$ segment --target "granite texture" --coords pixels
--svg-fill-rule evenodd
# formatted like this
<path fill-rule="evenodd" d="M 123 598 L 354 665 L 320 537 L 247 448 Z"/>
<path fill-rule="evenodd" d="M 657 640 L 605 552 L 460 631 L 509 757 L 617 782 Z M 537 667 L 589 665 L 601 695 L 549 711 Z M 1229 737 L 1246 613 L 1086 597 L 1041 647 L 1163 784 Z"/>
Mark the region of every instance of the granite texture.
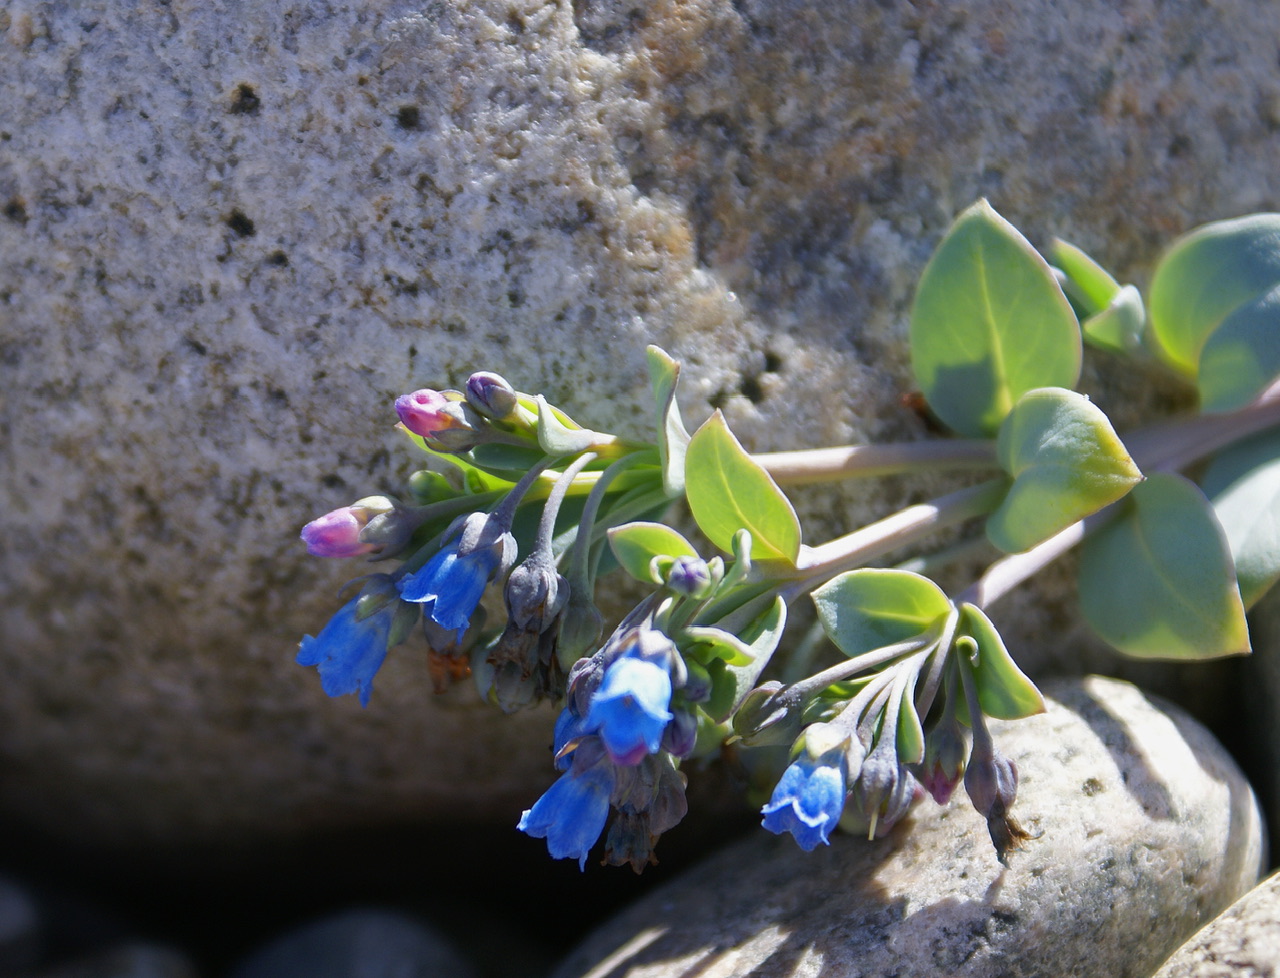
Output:
<path fill-rule="evenodd" d="M 526 0 L 116 4 L 19 1 L 0 10 L 0 657 L 0 812 L 79 838 L 131 842 L 236 839 L 395 819 L 465 817 L 511 823 L 546 784 L 547 716 L 482 722 L 464 695 L 433 701 L 420 646 L 392 656 L 369 709 L 323 699 L 314 675 L 291 663 L 299 635 L 319 629 L 351 569 L 305 558 L 295 534 L 304 521 L 374 490 L 397 491 L 413 462 L 391 427 L 390 399 L 417 386 L 458 384 L 472 369 L 494 368 L 599 427 L 636 435 L 645 428 L 644 344 L 658 341 L 686 363 L 683 410 L 696 423 L 719 405 L 746 442 L 761 449 L 923 435 L 923 422 L 899 402 L 910 386 L 903 335 L 913 282 L 951 217 L 981 194 L 1040 243 L 1055 232 L 1142 281 L 1161 242 L 1201 221 L 1276 205 L 1273 164 L 1280 149 L 1280 87 L 1271 10 L 1246 0 L 1103 3 L 1004 2 L 837 4 L 816 0 L 578 3 Z M 1098 666 L 1062 593 L 1065 570 L 998 610 L 999 622 L 1031 668 Z M 931 494 L 937 484 L 892 482 L 798 495 L 813 538 Z M 1095 362 L 1085 385 L 1108 410 L 1126 399 L 1157 413 L 1182 402 L 1176 389 Z M 1138 408 L 1114 411 L 1122 428 Z"/>
<path fill-rule="evenodd" d="M 1280 875 L 1273 875 L 1253 889 L 1207 925 L 1173 955 L 1152 978 L 1273 978 L 1280 973 Z"/>
<path fill-rule="evenodd" d="M 1154 701 L 1129 684 L 1096 677 L 1050 685 L 1047 714 L 992 727 L 997 744 L 1017 765 L 1022 779 L 1014 812 L 1034 837 L 1001 868 L 982 822 L 960 794 L 947 809 L 926 801 L 885 839 L 871 843 L 842 834 L 808 855 L 789 839 L 760 834 L 734 845 L 642 899 L 594 934 L 555 971 L 556 978 L 718 978 L 749 974 L 756 978 L 866 978 L 885 975 L 1015 978 L 1052 974 L 1085 978 L 1144 978 L 1194 931 L 1254 884 L 1265 861 L 1263 828 L 1255 797 L 1235 764 L 1208 732 L 1176 708 Z"/>

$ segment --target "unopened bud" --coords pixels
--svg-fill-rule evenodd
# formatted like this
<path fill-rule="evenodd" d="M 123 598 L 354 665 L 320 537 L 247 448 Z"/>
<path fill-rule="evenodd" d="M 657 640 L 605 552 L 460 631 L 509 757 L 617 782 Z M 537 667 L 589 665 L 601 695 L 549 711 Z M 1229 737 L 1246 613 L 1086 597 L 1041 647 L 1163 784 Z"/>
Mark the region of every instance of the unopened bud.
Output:
<path fill-rule="evenodd" d="M 481 415 L 496 420 L 502 420 L 514 412 L 518 404 L 517 394 L 513 387 L 502 377 L 494 372 L 474 372 L 468 379 L 465 386 L 465 395 L 468 403 Z"/>
<path fill-rule="evenodd" d="M 404 427 L 413 433 L 425 438 L 437 437 L 441 432 L 460 426 L 460 419 L 454 414 L 446 411 L 447 406 L 455 402 L 444 393 L 430 389 L 422 389 L 409 394 L 402 395 L 396 399 L 394 406 L 396 413 Z"/>
<path fill-rule="evenodd" d="M 323 557 L 349 557 L 372 553 L 380 548 L 380 544 L 362 538 L 362 532 L 370 519 L 378 514 L 378 509 L 364 505 L 372 500 L 366 499 L 355 504 L 332 511 L 306 524 L 301 531 L 301 537 L 311 555 Z M 388 508 L 394 504 L 387 500 Z"/>
<path fill-rule="evenodd" d="M 733 718 L 734 731 L 746 746 L 758 746 L 779 745 L 793 742 L 800 733 L 802 721 L 802 706 L 779 681 L 769 681 L 749 692 Z"/>
<path fill-rule="evenodd" d="M 664 729 L 660 746 L 672 755 L 683 759 L 692 754 L 697 742 L 698 726 L 695 714 L 688 710 L 674 709 L 673 718 Z"/>
<path fill-rule="evenodd" d="M 1007 866 L 1006 858 L 1009 851 L 1021 848 L 1022 843 L 1031 837 L 1011 814 L 1017 791 L 1018 775 L 1015 763 L 993 748 L 980 758 L 976 751 L 970 762 L 964 778 L 965 787 L 975 808 L 986 819 L 989 833 L 999 861 Z"/>
<path fill-rule="evenodd" d="M 919 780 L 938 805 L 946 805 L 964 776 L 968 751 L 968 746 L 958 722 L 952 715 L 941 722 L 926 735 L 924 756 L 919 768 Z"/>
<path fill-rule="evenodd" d="M 706 596 L 712 585 L 712 578 L 707 563 L 700 558 L 687 556 L 680 556 L 675 559 L 668 574 L 666 582 L 667 587 L 679 595 L 699 599 Z"/>

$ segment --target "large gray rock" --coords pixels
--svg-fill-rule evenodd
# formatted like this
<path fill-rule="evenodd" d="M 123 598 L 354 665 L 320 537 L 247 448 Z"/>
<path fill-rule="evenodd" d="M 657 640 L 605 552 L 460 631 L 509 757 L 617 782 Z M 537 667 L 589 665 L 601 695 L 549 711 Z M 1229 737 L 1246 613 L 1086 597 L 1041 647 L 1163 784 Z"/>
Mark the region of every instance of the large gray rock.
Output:
<path fill-rule="evenodd" d="M 1265 859 L 1260 813 L 1248 784 L 1212 735 L 1176 708 L 1161 705 L 1126 683 L 1095 678 L 1051 686 L 1048 714 L 992 728 L 997 742 L 1022 774 L 1015 813 L 1035 836 L 1004 870 L 997 862 L 984 823 L 960 798 L 945 810 L 927 802 L 885 839 L 872 843 L 842 835 L 807 855 L 789 839 L 760 835 L 732 846 L 641 901 L 595 933 L 556 971 L 557 978 L 668 978 L 689 974 L 767 978 L 849 978 L 884 975 L 983 978 L 1058 975 L 1086 978 L 1145 978 L 1188 935 L 1254 884 Z"/>
<path fill-rule="evenodd" d="M 394 394 L 494 367 L 604 429 L 644 430 L 643 346 L 657 340 L 686 362 L 685 412 L 695 422 L 720 404 L 744 439 L 762 449 L 921 434 L 921 422 L 898 404 L 907 387 L 904 316 L 918 271 L 952 216 L 981 193 L 1038 240 L 1059 232 L 1140 277 L 1161 241 L 1200 221 L 1272 205 L 1280 116 L 1271 9 L 1253 2 L 1079 3 L 830 4 L 823 0 L 552 4 L 529 0 L 114 4 L 28 2 L 0 11 L 0 662 L 0 810 L 85 838 L 187 840 L 451 813 L 511 821 L 547 783 L 545 718 L 482 722 L 462 699 L 432 701 L 419 650 L 395 655 L 368 711 L 322 698 L 314 675 L 291 664 L 298 635 L 319 628 L 348 569 L 305 559 L 294 535 L 305 520 L 375 489 L 397 490 L 411 465 L 387 409 Z M 1013 599 L 1000 621 L 1032 662 L 1046 663 L 1076 622 L 1052 589 Z M 935 488 L 895 483 L 801 496 L 817 532 L 848 526 Z M 1173 395 L 1150 378 L 1090 368 L 1089 385 L 1108 408 L 1125 396 L 1163 408 Z"/>
<path fill-rule="evenodd" d="M 1274 875 L 1235 902 L 1231 907 L 1208 924 L 1169 959 L 1152 978 L 1274 978 L 1280 971 L 1280 875 Z"/>

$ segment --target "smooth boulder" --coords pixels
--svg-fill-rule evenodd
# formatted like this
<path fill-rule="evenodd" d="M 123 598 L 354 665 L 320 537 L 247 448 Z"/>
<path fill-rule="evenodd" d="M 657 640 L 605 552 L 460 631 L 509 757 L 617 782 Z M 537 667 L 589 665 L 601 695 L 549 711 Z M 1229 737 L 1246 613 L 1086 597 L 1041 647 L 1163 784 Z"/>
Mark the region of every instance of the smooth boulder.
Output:
<path fill-rule="evenodd" d="M 1016 978 L 1054 974 L 1085 978 L 1145 978 L 1189 935 L 1254 884 L 1265 860 L 1261 818 L 1253 793 L 1233 761 L 1207 731 L 1184 714 L 1125 683 L 1095 677 L 1048 686 L 1049 710 L 1042 716 L 993 726 L 996 743 L 1017 764 L 1021 780 L 1014 813 L 1035 837 L 1000 866 L 983 823 L 960 792 L 947 809 L 925 801 L 887 837 L 874 843 L 840 834 L 826 847 L 806 855 L 789 839 L 759 834 L 737 843 L 644 898 L 593 934 L 557 969 L 556 978 L 674 978 L 696 972 L 703 977 L 753 974 L 757 978 L 858 978 L 875 975 Z"/>

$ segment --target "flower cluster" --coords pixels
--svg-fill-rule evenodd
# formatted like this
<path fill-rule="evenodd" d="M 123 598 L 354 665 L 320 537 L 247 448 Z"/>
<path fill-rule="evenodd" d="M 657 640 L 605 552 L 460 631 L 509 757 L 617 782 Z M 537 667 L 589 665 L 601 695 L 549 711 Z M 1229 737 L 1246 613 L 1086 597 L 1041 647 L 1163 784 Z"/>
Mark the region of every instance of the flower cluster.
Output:
<path fill-rule="evenodd" d="M 687 670 L 675 644 L 646 619 L 619 628 L 595 655 L 579 660 L 569 676 L 567 703 L 557 722 L 555 741 L 556 766 L 566 773 L 522 816 L 518 827 L 533 837 L 545 838 L 553 858 L 577 858 L 581 866 L 602 832 L 610 809 L 616 813 L 606 841 L 606 861 L 613 865 L 629 864 L 638 872 L 653 860 L 653 846 L 659 836 L 679 822 L 685 813 L 684 779 L 677 769 L 678 762 L 692 752 L 695 743 L 688 710 L 673 711 L 673 694 L 686 686 Z"/>
<path fill-rule="evenodd" d="M 518 821 L 519 830 L 545 841 L 551 856 L 584 862 L 603 836 L 605 863 L 641 869 L 654 861 L 656 841 L 686 815 L 684 762 L 714 755 L 732 739 L 743 745 L 792 744 L 792 757 L 762 811 L 765 828 L 792 836 L 805 851 L 827 843 L 837 825 L 877 835 L 887 832 L 927 790 L 943 802 L 961 781 L 987 822 L 1000 859 L 1025 837 L 1011 816 L 1017 770 L 995 750 L 984 724 L 985 696 L 1033 713 L 1039 696 L 1003 655 L 978 609 L 958 606 L 923 578 L 903 572 L 840 570 L 847 553 L 801 567 L 799 537 L 784 534 L 791 508 L 770 478 L 723 429 L 710 422 L 695 438 L 685 433 L 672 399 L 674 364 L 654 354 L 661 432 L 658 444 L 633 443 L 582 427 L 541 397 L 520 393 L 495 373 L 474 373 L 461 390 L 419 390 L 394 402 L 400 425 L 433 462 L 409 481 L 410 501 L 370 496 L 306 524 L 301 536 L 311 554 L 395 562 L 390 570 L 361 577 L 360 590 L 315 637 L 304 637 L 296 661 L 318 669 L 324 692 L 369 703 L 374 679 L 389 651 L 421 623 L 430 675 L 438 692 L 470 674 L 483 698 L 507 713 L 546 700 L 562 704 L 551 745 L 558 778 Z M 825 631 L 847 659 L 798 682 L 761 681 L 786 627 L 788 601 L 811 591 Z M 730 556 L 704 560 L 690 541 L 664 523 L 648 522 L 684 491 L 684 467 L 695 463 L 725 467 L 715 482 L 766 508 L 763 516 L 743 518 L 766 536 L 721 519 L 718 500 L 690 487 L 687 497 L 701 528 Z M 606 556 L 653 590 L 603 641 L 594 583 Z M 883 622 L 867 617 L 863 584 L 888 604 Z M 501 588 L 502 620 L 490 622 L 484 596 Z M 921 608 L 933 609 L 899 635 Z M 892 589 L 907 589 L 896 608 Z"/>

